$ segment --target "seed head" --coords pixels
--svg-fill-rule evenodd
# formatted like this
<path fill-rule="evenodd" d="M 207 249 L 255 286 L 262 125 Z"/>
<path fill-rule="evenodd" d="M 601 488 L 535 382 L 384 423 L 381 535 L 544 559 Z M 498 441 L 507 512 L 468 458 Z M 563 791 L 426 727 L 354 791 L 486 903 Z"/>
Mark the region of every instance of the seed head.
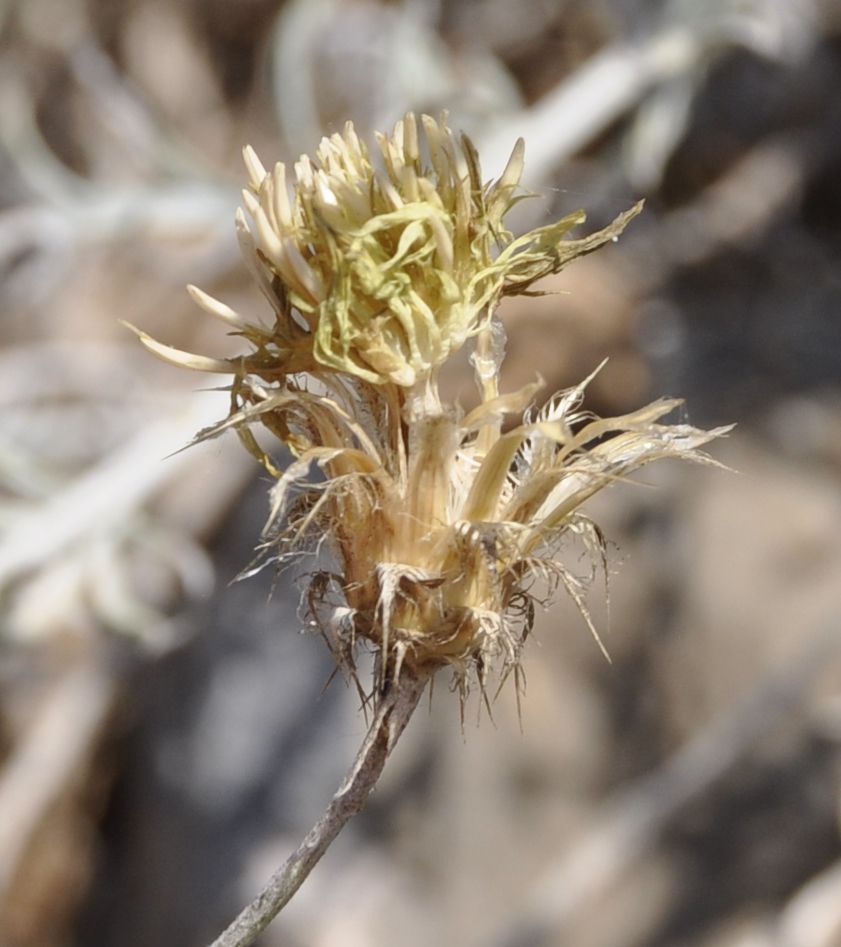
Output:
<path fill-rule="evenodd" d="M 228 418 L 198 436 L 205 439 L 232 427 L 275 479 L 269 519 L 259 547 L 262 561 L 283 565 L 319 552 L 303 593 L 308 620 L 322 632 L 342 668 L 354 673 L 356 648 L 364 641 L 377 653 L 380 683 L 386 683 L 406 662 L 428 672 L 448 665 L 463 693 L 471 679 L 485 686 L 489 669 L 518 675 L 522 645 L 533 623 L 535 597 L 562 587 L 574 597 L 590 627 L 581 581 L 563 565 L 559 554 L 567 540 L 581 539 L 597 557 L 603 556 L 603 536 L 581 507 L 594 493 L 654 459 L 671 456 L 708 461 L 700 446 L 728 429 L 705 431 L 661 420 L 680 403 L 666 398 L 621 418 L 599 419 L 581 409 L 587 380 L 533 408 L 540 381 L 517 392 L 500 395 L 497 384 L 505 341 L 494 311 L 502 295 L 526 292 L 534 282 L 617 236 L 642 207 L 638 204 L 597 233 L 574 240 L 566 235 L 586 218 L 581 210 L 515 239 L 505 228 L 505 213 L 524 196 L 520 186 L 524 148 L 519 140 L 499 180 L 483 183 L 477 151 L 464 135 L 458 142 L 444 121 L 407 114 L 390 136 L 379 135 L 376 161 L 348 122 L 343 132 L 324 139 L 314 158 L 296 162 L 291 200 L 283 163 L 267 172 L 251 148 L 244 149 L 249 181 L 236 222 L 244 258 L 273 310 L 272 326 L 250 324 L 227 306 L 191 286 L 196 303 L 234 328 L 251 347 L 240 359 L 222 360 L 180 352 L 139 335 L 156 354 L 190 368 L 231 373 L 232 408 Z M 480 404 L 468 414 L 440 402 L 438 368 L 470 339 Z M 283 470 L 254 435 L 261 425 L 288 447 L 294 458 Z M 314 483 L 313 467 L 324 476 Z"/>

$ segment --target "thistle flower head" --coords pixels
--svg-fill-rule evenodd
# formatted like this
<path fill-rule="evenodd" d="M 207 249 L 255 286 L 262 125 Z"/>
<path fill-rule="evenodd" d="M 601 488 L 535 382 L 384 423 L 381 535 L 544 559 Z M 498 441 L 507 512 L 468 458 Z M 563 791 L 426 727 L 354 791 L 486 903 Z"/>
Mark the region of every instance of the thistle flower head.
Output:
<path fill-rule="evenodd" d="M 407 663 L 429 671 L 449 665 L 461 687 L 477 677 L 483 688 L 488 670 L 518 671 L 522 644 L 531 626 L 538 587 L 566 588 L 587 616 L 581 582 L 564 567 L 558 552 L 574 536 L 601 555 L 602 535 L 581 509 L 594 493 L 652 460 L 671 455 L 704 461 L 700 447 L 725 429 L 708 432 L 662 420 L 679 402 L 664 399 L 623 417 L 599 420 L 581 409 L 587 380 L 534 409 L 539 381 L 516 393 L 500 394 L 497 383 L 504 345 L 494 310 L 501 296 L 526 291 L 535 281 L 617 236 L 640 209 L 638 204 L 601 231 L 574 240 L 566 234 L 585 217 L 581 211 L 515 239 L 504 227 L 505 214 L 522 196 L 523 143 L 518 142 L 500 179 L 485 184 L 475 149 L 465 136 L 458 142 L 444 122 L 409 114 L 379 141 L 379 156 L 374 160 L 351 126 L 323 141 L 313 161 L 303 156 L 295 166 L 291 200 L 282 163 L 268 173 L 250 148 L 244 152 L 250 182 L 236 223 L 245 259 L 273 310 L 272 326 L 255 325 L 194 287 L 190 291 L 202 308 L 229 323 L 251 346 L 239 359 L 223 360 L 177 352 L 140 334 L 147 347 L 176 364 L 232 374 L 230 415 L 199 438 L 233 429 L 276 479 L 260 550 L 264 560 L 285 565 L 308 551 L 320 553 L 303 594 L 309 621 L 321 630 L 343 667 L 353 670 L 356 646 L 365 641 L 376 651 L 383 682 Z M 436 369 L 470 339 L 480 404 L 467 414 L 440 402 Z M 261 426 L 287 445 L 294 458 L 283 470 L 254 433 Z"/>

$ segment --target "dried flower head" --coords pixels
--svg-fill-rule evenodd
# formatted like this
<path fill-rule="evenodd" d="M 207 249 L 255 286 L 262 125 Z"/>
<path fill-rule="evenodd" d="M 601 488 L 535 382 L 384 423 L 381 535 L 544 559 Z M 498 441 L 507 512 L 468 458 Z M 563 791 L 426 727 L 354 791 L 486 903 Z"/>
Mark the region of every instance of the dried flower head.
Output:
<path fill-rule="evenodd" d="M 238 359 L 220 360 L 179 352 L 140 334 L 148 348 L 178 365 L 232 374 L 232 409 L 227 419 L 198 436 L 205 439 L 232 427 L 276 479 L 261 550 L 264 561 L 286 564 L 307 551 L 325 552 L 329 564 L 310 573 L 304 597 L 309 620 L 322 631 L 342 667 L 353 670 L 356 645 L 366 641 L 375 649 L 383 683 L 408 665 L 426 673 L 448 665 L 460 688 L 477 679 L 484 689 L 488 669 L 517 673 L 538 589 L 565 587 L 586 614 L 580 581 L 562 564 L 558 553 L 568 536 L 583 539 L 598 557 L 604 551 L 601 533 L 580 509 L 593 494 L 648 462 L 666 456 L 705 460 L 698 448 L 725 430 L 708 431 L 661 421 L 679 402 L 663 399 L 621 418 L 599 419 L 581 409 L 587 380 L 533 408 L 540 382 L 503 396 L 496 386 L 505 345 L 494 311 L 502 295 L 526 292 L 534 282 L 619 235 L 641 206 L 635 206 L 604 229 L 578 240 L 566 234 L 586 217 L 581 211 L 515 239 L 504 227 L 506 212 L 522 197 L 523 143 L 518 142 L 499 180 L 483 183 L 477 151 L 465 136 L 458 141 L 444 122 L 408 114 L 389 136 L 379 136 L 376 161 L 348 123 L 343 132 L 323 140 L 314 160 L 300 158 L 290 201 L 283 163 L 267 172 L 251 148 L 244 150 L 250 183 L 236 221 L 244 257 L 274 312 L 272 326 L 255 325 L 194 287 L 189 290 L 202 308 L 229 323 L 251 349 Z M 480 402 L 469 414 L 440 402 L 438 368 L 470 339 Z M 295 459 L 281 470 L 254 434 L 260 424 L 288 446 Z"/>

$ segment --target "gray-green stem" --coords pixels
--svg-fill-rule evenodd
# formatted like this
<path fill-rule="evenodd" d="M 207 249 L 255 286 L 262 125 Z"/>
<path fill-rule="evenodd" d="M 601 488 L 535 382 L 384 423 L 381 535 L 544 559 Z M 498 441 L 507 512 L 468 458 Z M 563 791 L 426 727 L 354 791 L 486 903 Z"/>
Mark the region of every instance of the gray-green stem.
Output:
<path fill-rule="evenodd" d="M 278 868 L 262 891 L 209 947 L 246 947 L 252 943 L 289 901 L 347 822 L 364 808 L 368 797 L 380 776 L 387 759 L 413 713 L 429 677 L 404 667 L 381 698 L 365 739 L 346 777 L 322 815 L 293 854 Z"/>

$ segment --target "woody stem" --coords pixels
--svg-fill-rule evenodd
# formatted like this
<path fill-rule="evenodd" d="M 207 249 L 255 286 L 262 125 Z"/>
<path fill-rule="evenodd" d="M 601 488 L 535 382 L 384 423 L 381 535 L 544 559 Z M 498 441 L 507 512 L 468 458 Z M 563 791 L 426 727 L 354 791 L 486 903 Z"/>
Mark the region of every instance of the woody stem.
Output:
<path fill-rule="evenodd" d="M 375 715 L 364 741 L 346 777 L 321 816 L 298 847 L 276 871 L 260 893 L 212 943 L 209 947 L 246 947 L 252 943 L 289 901 L 347 822 L 364 808 L 368 797 L 380 776 L 389 755 L 409 721 L 428 680 L 428 676 L 404 666 L 396 680 L 389 683 L 385 692 L 380 698 Z"/>

